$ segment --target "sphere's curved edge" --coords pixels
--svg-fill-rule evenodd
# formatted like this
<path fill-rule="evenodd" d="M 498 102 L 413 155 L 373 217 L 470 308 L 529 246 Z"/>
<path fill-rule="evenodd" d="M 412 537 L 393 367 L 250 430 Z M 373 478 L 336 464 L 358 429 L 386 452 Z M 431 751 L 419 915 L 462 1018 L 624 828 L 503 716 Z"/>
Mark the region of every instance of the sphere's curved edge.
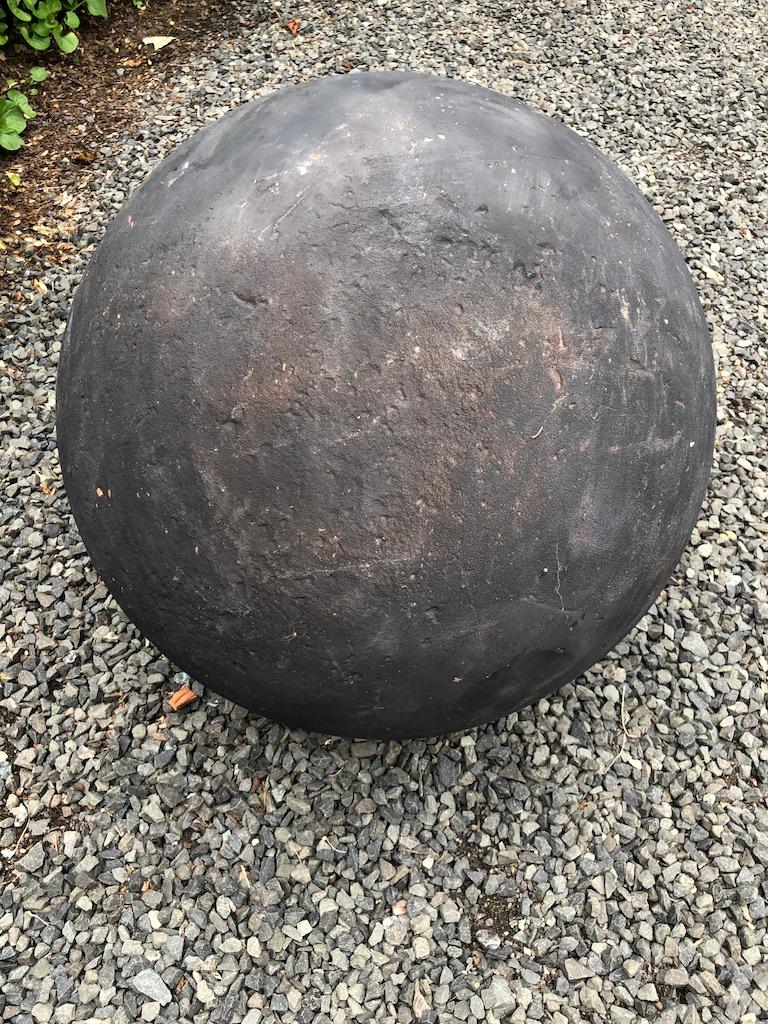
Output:
<path fill-rule="evenodd" d="M 714 365 L 703 312 L 679 250 L 648 202 L 589 141 L 517 100 L 451 79 L 385 73 L 327 78 L 238 107 L 164 160 L 118 214 L 85 274 L 67 327 L 57 385 L 57 419 L 65 487 L 92 561 L 125 612 L 160 650 L 205 685 L 258 714 L 335 735 L 407 738 L 477 727 L 552 691 L 602 657 L 652 605 L 690 536 L 703 499 L 714 436 Z M 368 92 L 389 101 L 384 134 L 367 109 L 358 134 L 332 109 Z M 315 114 L 321 108 L 339 146 L 325 145 Z M 439 149 L 455 127 L 460 156 L 453 162 Z M 409 120 L 402 109 L 419 92 L 430 94 Z M 435 91 L 451 92 L 456 104 L 442 112 Z M 424 110 L 438 123 L 423 131 Z"/>

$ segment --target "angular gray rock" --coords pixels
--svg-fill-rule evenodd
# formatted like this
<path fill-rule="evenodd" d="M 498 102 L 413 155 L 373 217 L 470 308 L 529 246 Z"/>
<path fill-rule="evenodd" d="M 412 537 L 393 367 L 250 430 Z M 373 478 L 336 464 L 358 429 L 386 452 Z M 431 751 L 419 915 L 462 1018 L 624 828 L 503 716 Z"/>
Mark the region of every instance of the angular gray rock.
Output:
<path fill-rule="evenodd" d="M 164 1006 L 171 1001 L 172 995 L 162 978 L 153 969 L 144 969 L 131 979 L 131 984 L 136 992 Z"/>

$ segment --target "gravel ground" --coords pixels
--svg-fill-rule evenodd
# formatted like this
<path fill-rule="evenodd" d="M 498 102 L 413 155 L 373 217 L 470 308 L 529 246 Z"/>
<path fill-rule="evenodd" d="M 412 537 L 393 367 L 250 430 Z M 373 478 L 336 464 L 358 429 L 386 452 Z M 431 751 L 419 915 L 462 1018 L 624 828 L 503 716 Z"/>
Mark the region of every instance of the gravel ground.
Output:
<path fill-rule="evenodd" d="M 297 40 L 278 24 L 242 23 L 233 40 L 149 97 L 140 129 L 101 151 L 103 167 L 69 203 L 77 255 L 65 268 L 7 266 L 0 417 L 3 502 L 0 517 L 0 871 L 0 1020 L 21 1023 L 71 1020 L 237 1022 L 457 1021 L 754 1022 L 768 1018 L 767 584 L 768 478 L 766 351 L 766 9 L 761 0 L 690 1 L 465 0 L 451 4 L 329 1 L 290 7 L 303 26 Z M 74 286 L 110 214 L 173 144 L 235 104 L 312 75 L 367 68 L 412 68 L 468 79 L 521 97 L 592 138 L 634 178 L 666 220 L 696 277 L 711 325 L 720 378 L 719 437 L 709 497 L 683 562 L 650 613 L 608 659 L 551 699 L 489 727 L 439 740 L 381 744 L 308 736 L 256 718 L 209 693 L 177 714 L 166 700 L 184 678 L 127 623 L 90 567 L 61 489 L 53 431 L 53 390 L 59 343 Z"/>

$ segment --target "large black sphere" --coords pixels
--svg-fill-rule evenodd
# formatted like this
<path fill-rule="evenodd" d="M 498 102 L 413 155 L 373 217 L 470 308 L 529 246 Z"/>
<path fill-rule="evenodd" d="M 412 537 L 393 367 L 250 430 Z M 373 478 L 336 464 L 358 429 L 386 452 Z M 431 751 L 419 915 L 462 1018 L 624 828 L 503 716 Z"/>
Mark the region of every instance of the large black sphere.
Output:
<path fill-rule="evenodd" d="M 636 623 L 663 586 L 685 545 L 703 498 L 714 440 L 714 373 L 706 323 L 683 260 L 661 222 L 633 185 L 587 141 L 522 103 L 465 83 L 411 74 L 385 73 L 326 78 L 240 107 L 185 143 L 160 165 L 114 219 L 78 290 L 63 350 L 58 385 L 58 434 L 66 488 L 85 543 L 116 600 L 149 638 L 192 676 L 243 705 L 290 724 L 333 733 L 380 737 L 434 734 L 483 723 L 552 691 L 598 659 Z"/>

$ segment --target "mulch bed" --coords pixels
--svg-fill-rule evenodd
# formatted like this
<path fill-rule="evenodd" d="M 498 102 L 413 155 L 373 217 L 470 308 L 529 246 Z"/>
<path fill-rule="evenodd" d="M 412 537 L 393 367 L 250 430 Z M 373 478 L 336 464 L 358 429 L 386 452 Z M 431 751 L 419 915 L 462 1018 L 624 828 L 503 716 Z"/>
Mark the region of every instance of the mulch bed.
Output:
<path fill-rule="evenodd" d="M 76 194 L 79 176 L 100 161 L 99 145 L 117 132 L 122 131 L 141 114 L 141 96 L 177 66 L 186 66 L 207 48 L 218 43 L 237 27 L 240 5 L 232 0 L 150 0 L 144 10 L 138 10 L 130 0 L 111 0 L 108 19 L 83 18 L 78 49 L 68 57 L 53 49 L 38 54 L 21 45 L 0 50 L 0 81 L 7 77 L 23 82 L 32 66 L 43 65 L 51 74 L 31 101 L 38 114 L 24 133 L 25 146 L 18 152 L 0 155 L 0 252 L 20 256 L 42 248 L 49 260 L 65 258 L 71 247 L 66 241 L 55 241 L 54 223 L 60 215 L 57 200 L 64 191 Z M 148 36 L 175 36 L 174 42 L 157 51 L 141 41 Z M 13 171 L 22 179 L 21 187 L 13 187 L 4 172 Z"/>

